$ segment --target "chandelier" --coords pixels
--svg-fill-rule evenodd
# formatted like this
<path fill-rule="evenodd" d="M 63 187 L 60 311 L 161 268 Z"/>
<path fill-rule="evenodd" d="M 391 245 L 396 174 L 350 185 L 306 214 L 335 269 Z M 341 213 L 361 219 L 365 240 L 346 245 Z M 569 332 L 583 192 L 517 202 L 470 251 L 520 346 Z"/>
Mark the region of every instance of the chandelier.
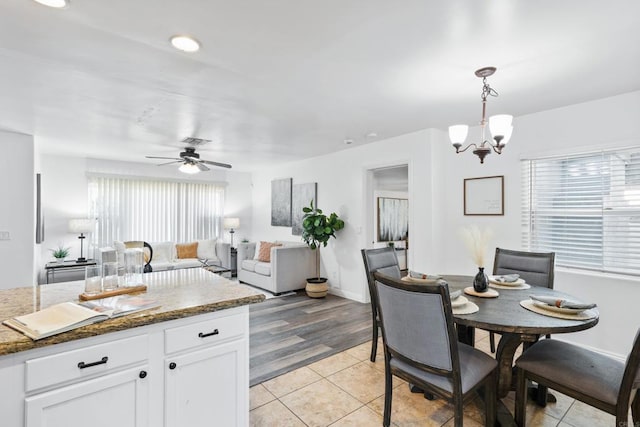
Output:
<path fill-rule="evenodd" d="M 487 78 L 495 73 L 496 67 L 485 67 L 475 71 L 475 75 L 483 79 L 483 87 L 481 96 L 482 102 L 482 118 L 480 122 L 481 130 L 481 142 L 479 144 L 473 143 L 469 143 L 465 148 L 461 149 L 468 133 L 468 125 L 454 125 L 449 127 L 449 135 L 452 145 L 456 148 L 456 153 L 460 153 L 465 151 L 471 147 L 476 147 L 472 152 L 480 158 L 480 163 L 484 163 L 484 158 L 493 150 L 499 155 L 510 139 L 513 129 L 512 122 L 513 116 L 504 114 L 490 117 L 488 123 L 493 140 L 489 140 L 485 139 L 485 130 L 487 122 L 486 117 L 486 108 L 487 98 L 489 95 L 497 97 L 498 93 L 487 83 Z"/>

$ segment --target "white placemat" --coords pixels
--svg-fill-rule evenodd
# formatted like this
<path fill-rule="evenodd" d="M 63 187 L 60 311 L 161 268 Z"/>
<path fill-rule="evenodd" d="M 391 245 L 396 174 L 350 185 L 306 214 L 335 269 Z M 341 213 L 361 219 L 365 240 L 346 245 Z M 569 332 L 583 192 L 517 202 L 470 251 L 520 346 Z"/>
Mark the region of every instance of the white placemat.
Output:
<path fill-rule="evenodd" d="M 520 301 L 520 305 L 524 308 L 539 314 L 551 317 L 569 320 L 587 320 L 592 319 L 598 317 L 599 314 L 597 310 L 593 309 L 586 310 L 580 313 L 574 314 L 568 314 L 551 311 L 540 307 L 534 304 L 532 300 L 528 299 Z"/>
<path fill-rule="evenodd" d="M 452 308 L 452 313 L 455 314 L 459 315 L 466 314 L 471 314 L 476 312 L 479 311 L 479 307 L 474 303 L 472 302 L 468 302 L 462 306 L 458 307 Z"/>
<path fill-rule="evenodd" d="M 473 287 L 467 287 L 464 289 L 464 293 L 470 295 L 485 298 L 494 298 L 499 296 L 499 292 L 494 289 L 488 289 L 484 292 L 476 292 Z"/>
<path fill-rule="evenodd" d="M 517 290 L 530 289 L 531 287 L 528 283 L 524 283 L 517 285 L 504 285 L 491 282 L 490 281 L 489 286 L 490 287 L 498 289 L 506 289 Z"/>

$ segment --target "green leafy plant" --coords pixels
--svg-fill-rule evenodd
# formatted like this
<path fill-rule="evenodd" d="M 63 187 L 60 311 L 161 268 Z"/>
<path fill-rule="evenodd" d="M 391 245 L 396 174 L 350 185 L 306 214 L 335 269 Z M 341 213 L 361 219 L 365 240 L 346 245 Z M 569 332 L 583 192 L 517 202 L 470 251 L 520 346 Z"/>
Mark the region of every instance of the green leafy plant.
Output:
<path fill-rule="evenodd" d="M 52 252 L 52 256 L 57 259 L 63 259 L 67 257 L 69 255 L 70 251 L 70 247 L 66 247 L 61 244 L 59 244 L 57 248 L 49 250 Z"/>
<path fill-rule="evenodd" d="M 321 245 L 326 247 L 330 238 L 335 237 L 335 233 L 339 230 L 344 229 L 345 222 L 339 218 L 336 213 L 332 213 L 328 216 L 324 214 L 322 210 L 314 206 L 312 200 L 310 206 L 302 208 L 304 213 L 302 224 L 302 238 L 309 247 L 313 250 L 319 249 Z M 320 280 L 320 273 L 319 252 L 316 252 L 316 278 Z"/>

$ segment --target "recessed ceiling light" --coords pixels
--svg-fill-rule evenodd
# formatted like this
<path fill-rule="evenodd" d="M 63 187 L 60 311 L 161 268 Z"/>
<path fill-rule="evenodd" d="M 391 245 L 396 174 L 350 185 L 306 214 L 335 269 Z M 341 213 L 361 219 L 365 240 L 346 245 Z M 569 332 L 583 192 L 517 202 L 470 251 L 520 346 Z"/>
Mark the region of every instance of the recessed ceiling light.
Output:
<path fill-rule="evenodd" d="M 378 136 L 376 132 L 371 132 L 366 135 L 368 139 L 369 138 L 376 138 Z"/>
<path fill-rule="evenodd" d="M 178 35 L 179 36 L 174 36 L 170 38 L 171 43 L 176 49 L 187 52 L 197 52 L 200 48 L 200 43 L 196 40 L 190 36 Z"/>
<path fill-rule="evenodd" d="M 354 141 L 351 139 L 346 139 L 342 142 L 344 142 L 344 144 L 349 145 L 353 144 Z"/>
<path fill-rule="evenodd" d="M 43 5 L 55 8 L 63 8 L 67 6 L 69 2 L 68 0 L 34 0 L 37 2 Z"/>

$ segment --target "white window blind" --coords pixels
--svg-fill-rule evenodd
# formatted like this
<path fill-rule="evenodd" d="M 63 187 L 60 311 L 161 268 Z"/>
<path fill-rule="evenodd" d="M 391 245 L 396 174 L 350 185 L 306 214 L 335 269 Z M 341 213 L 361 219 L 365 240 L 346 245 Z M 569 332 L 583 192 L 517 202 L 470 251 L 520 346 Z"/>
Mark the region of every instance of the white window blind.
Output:
<path fill-rule="evenodd" d="M 155 180 L 121 177 L 97 176 L 89 176 L 89 197 L 91 217 L 97 218 L 98 224 L 94 241 L 98 247 L 113 246 L 114 241 L 142 240 L 149 242 L 167 241 L 180 242 L 188 242 L 200 239 L 208 239 L 220 236 L 224 209 L 224 186 L 218 184 Z"/>
<path fill-rule="evenodd" d="M 523 246 L 532 251 L 554 251 L 556 255 L 556 265 L 623 274 L 640 275 L 640 148 L 552 158 L 523 160 L 522 165 L 523 198 L 522 202 L 523 222 Z"/>

